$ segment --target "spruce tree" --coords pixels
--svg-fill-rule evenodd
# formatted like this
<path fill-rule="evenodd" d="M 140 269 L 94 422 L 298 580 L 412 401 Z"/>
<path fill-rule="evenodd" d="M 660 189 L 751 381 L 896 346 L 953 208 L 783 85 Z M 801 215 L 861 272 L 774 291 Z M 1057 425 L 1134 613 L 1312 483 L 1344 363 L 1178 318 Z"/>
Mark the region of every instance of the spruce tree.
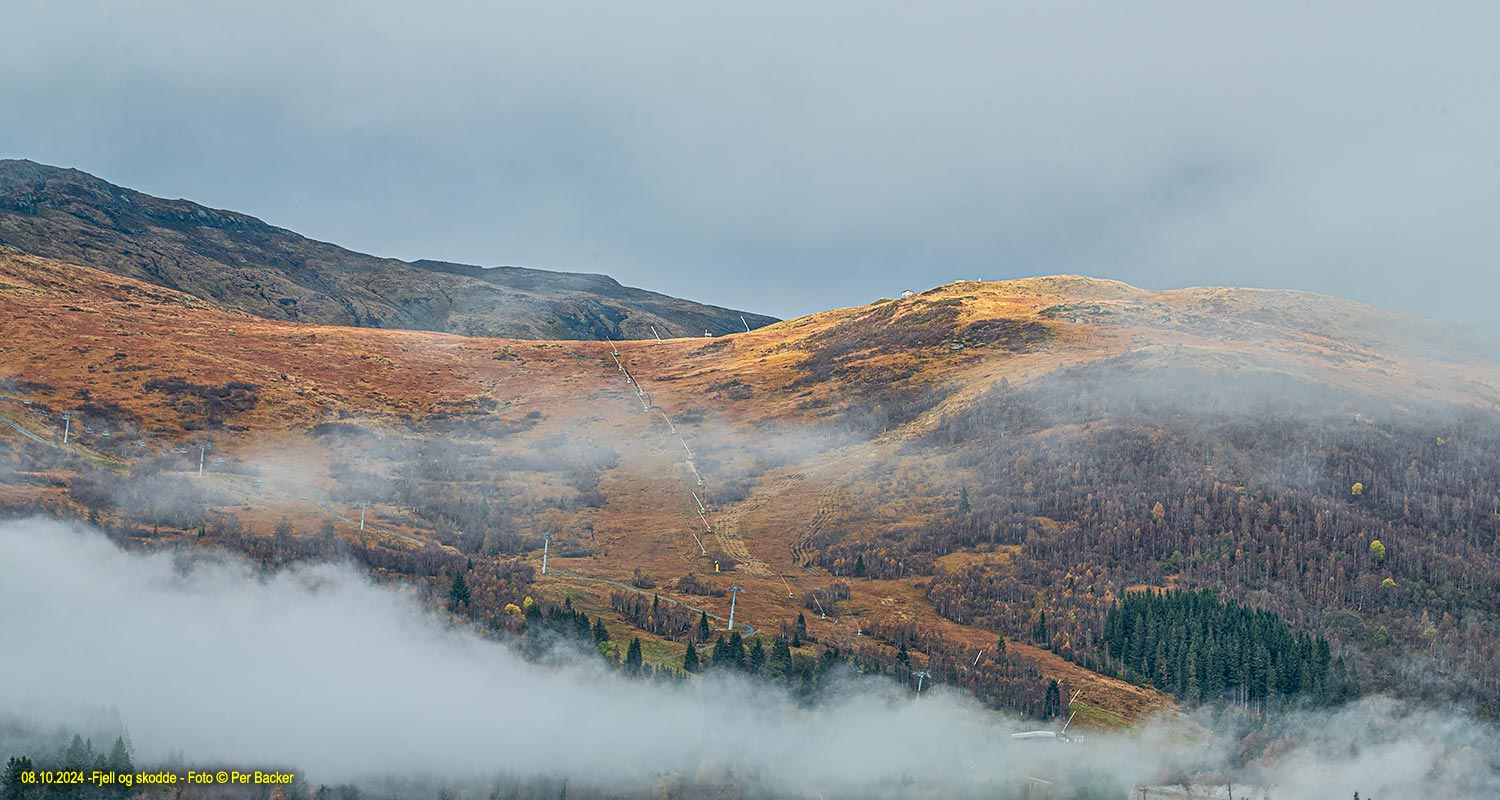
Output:
<path fill-rule="evenodd" d="M 457 611 L 460 605 L 467 606 L 470 601 L 470 591 L 464 578 L 462 572 L 455 572 L 453 580 L 450 588 L 449 596 L 454 611 Z"/>
<path fill-rule="evenodd" d="M 1061 711 L 1060 688 L 1058 681 L 1054 679 L 1049 682 L 1045 695 L 1043 709 L 1043 717 L 1050 718 L 1059 716 Z"/>
<path fill-rule="evenodd" d="M 121 774 L 135 773 L 130 745 L 123 735 L 118 737 L 112 747 L 105 765 L 105 771 Z M 125 798 L 129 793 L 129 788 L 119 783 L 109 785 L 108 795 L 113 798 Z"/>
<path fill-rule="evenodd" d="M 711 631 L 708 619 L 705 611 L 700 611 L 700 618 L 697 629 L 697 638 L 699 642 L 707 642 L 711 635 Z"/>
<path fill-rule="evenodd" d="M 857 556 L 853 571 L 853 576 L 859 578 L 866 577 L 867 571 L 866 565 L 862 553 Z"/>
<path fill-rule="evenodd" d="M 908 649 L 906 644 L 903 640 L 899 646 L 897 656 L 897 661 L 904 666 L 909 666 L 910 662 L 910 658 Z"/>
<path fill-rule="evenodd" d="M 751 674 L 756 674 L 760 673 L 766 660 L 766 652 L 761 639 L 756 637 L 747 652 L 747 669 Z"/>
<path fill-rule="evenodd" d="M 697 673 L 700 668 L 700 661 L 696 649 L 696 645 L 690 642 L 684 654 L 683 665 L 683 671 L 690 673 Z"/>
<path fill-rule="evenodd" d="M 778 638 L 773 644 L 771 651 L 764 668 L 765 674 L 772 678 L 783 678 L 791 673 L 793 662 L 790 648 L 786 639 Z"/>
<path fill-rule="evenodd" d="M 23 782 L 23 774 L 34 772 L 34 766 L 31 758 L 24 757 L 12 757 L 8 760 L 5 771 L 0 777 L 0 800 L 25 800 L 30 794 L 27 784 Z"/>
<path fill-rule="evenodd" d="M 136 770 L 133 765 L 132 748 L 123 735 L 118 736 L 111 749 L 107 763 L 110 770 L 120 773 L 132 773 Z"/>
<path fill-rule="evenodd" d="M 87 742 L 79 735 L 75 733 L 70 744 L 63 753 L 63 766 L 70 770 L 80 770 L 87 769 L 93 759 L 93 752 L 91 741 Z"/>
<path fill-rule="evenodd" d="M 833 670 L 842 660 L 841 653 L 837 648 L 825 646 L 824 652 L 820 655 L 817 665 L 817 671 L 820 677 L 825 674 Z"/>
<path fill-rule="evenodd" d="M 745 667 L 745 648 L 742 636 L 737 630 L 731 633 L 726 646 L 726 654 L 729 661 L 729 666 L 734 668 L 743 670 Z"/>
<path fill-rule="evenodd" d="M 601 617 L 595 619 L 592 631 L 593 638 L 596 645 L 609 641 L 610 637 Z"/>
<path fill-rule="evenodd" d="M 628 648 L 624 663 L 624 669 L 626 674 L 632 676 L 639 676 L 642 671 L 642 663 L 643 659 L 640 641 L 638 638 L 633 638 Z"/>

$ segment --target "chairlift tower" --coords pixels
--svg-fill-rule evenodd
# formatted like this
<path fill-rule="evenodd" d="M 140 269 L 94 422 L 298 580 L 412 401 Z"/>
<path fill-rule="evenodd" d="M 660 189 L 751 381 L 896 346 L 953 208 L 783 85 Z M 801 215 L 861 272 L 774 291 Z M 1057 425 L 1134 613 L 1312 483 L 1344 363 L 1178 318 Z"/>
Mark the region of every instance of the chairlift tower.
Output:
<path fill-rule="evenodd" d="M 913 675 L 918 678 L 918 682 L 916 694 L 916 700 L 919 701 L 925 678 L 926 679 L 931 679 L 931 672 L 924 670 L 914 671 Z"/>
<path fill-rule="evenodd" d="M 200 462 L 198 470 L 198 477 L 202 477 L 204 470 L 204 466 L 206 458 L 206 451 L 213 448 L 208 444 L 200 444 Z"/>
<path fill-rule="evenodd" d="M 731 606 L 728 624 L 728 630 L 732 631 L 734 627 L 734 619 L 736 606 L 737 596 L 744 588 L 740 586 L 730 586 L 725 588 L 732 593 Z"/>
<path fill-rule="evenodd" d="M 72 412 L 65 411 L 61 412 L 61 416 L 64 420 L 65 424 L 65 429 L 62 443 L 65 447 L 68 444 L 70 432 L 70 425 L 72 416 Z"/>
<path fill-rule="evenodd" d="M 359 530 L 365 530 L 366 511 L 371 504 L 366 501 L 362 501 L 357 505 L 359 505 L 361 513 L 359 525 Z"/>
<path fill-rule="evenodd" d="M 546 532 L 543 537 L 544 541 L 544 551 L 541 569 L 541 574 L 545 575 L 547 571 L 547 565 L 550 543 L 553 537 L 550 532 Z"/>

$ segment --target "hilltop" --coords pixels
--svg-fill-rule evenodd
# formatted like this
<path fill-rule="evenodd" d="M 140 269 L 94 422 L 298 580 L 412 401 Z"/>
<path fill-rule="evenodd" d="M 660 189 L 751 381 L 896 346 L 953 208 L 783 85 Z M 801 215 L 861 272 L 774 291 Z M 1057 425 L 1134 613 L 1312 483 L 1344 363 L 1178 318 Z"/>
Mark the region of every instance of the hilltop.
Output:
<path fill-rule="evenodd" d="M 834 645 L 862 664 L 893 668 L 901 647 L 941 682 L 965 686 L 1000 706 L 1044 715 L 1049 681 L 1085 692 L 1079 708 L 1089 725 L 1113 725 L 1232 691 L 1230 667 L 1258 677 L 1245 702 L 1267 703 L 1266 690 L 1337 700 L 1359 675 L 1368 689 L 1452 692 L 1493 710 L 1500 691 L 1492 598 L 1498 578 L 1500 369 L 1491 343 L 1419 318 L 1303 293 L 1210 288 L 1155 292 L 1078 276 L 948 284 L 905 298 L 829 311 L 726 337 L 602 342 L 484 338 L 273 321 L 109 271 L 0 252 L 0 379 L 9 398 L 0 413 L 55 443 L 59 411 L 74 411 L 83 434 L 66 452 L 0 428 L 0 503 L 96 517 L 148 542 L 200 534 L 273 563 L 333 546 L 317 532 L 327 524 L 366 563 L 443 589 L 449 570 L 473 560 L 474 619 L 504 625 L 503 606 L 528 593 L 608 616 L 617 636 L 643 636 L 650 660 L 680 664 L 682 641 L 631 603 L 656 595 L 728 615 L 727 585 L 741 584 L 740 618 L 771 635 L 804 613 L 810 642 L 797 655 Z M 1111 649 L 1109 604 L 1140 588 L 1204 588 L 1272 612 L 1296 634 L 1297 663 L 1226 637 L 1161 639 L 1150 663 Z M 554 533 L 550 576 L 538 575 L 543 532 Z M 202 443 L 214 447 L 204 480 L 191 479 Z M 369 531 L 352 523 L 358 501 L 371 501 Z M 1425 667 L 1405 656 L 1431 652 L 1441 661 Z"/>
<path fill-rule="evenodd" d="M 167 200 L 116 186 L 86 173 L 19 160 L 0 160 L 0 244 L 28 254 L 104 269 L 270 319 L 367 327 L 400 328 L 534 339 L 650 338 L 653 327 L 664 336 L 720 334 L 771 323 L 775 318 L 696 303 L 622 285 L 607 276 L 510 267 L 487 268 L 427 260 L 408 262 L 363 254 L 307 238 L 241 213 L 212 209 L 184 200 Z"/>

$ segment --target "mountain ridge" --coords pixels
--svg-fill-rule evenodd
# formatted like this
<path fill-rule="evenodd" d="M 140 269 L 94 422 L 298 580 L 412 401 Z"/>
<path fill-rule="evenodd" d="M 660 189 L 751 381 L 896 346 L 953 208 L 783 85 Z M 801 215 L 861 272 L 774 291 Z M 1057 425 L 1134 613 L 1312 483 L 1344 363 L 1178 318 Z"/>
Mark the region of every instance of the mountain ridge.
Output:
<path fill-rule="evenodd" d="M 84 172 L 17 160 L 0 160 L 0 244 L 34 255 L 107 270 L 189 293 L 270 319 L 538 339 L 650 338 L 656 335 L 721 334 L 776 321 L 771 317 L 688 301 L 622 285 L 610 277 L 508 266 L 489 268 L 429 260 L 410 262 L 364 254 L 312 239 L 240 212 L 208 208 L 186 200 L 167 200 L 118 186 Z"/>

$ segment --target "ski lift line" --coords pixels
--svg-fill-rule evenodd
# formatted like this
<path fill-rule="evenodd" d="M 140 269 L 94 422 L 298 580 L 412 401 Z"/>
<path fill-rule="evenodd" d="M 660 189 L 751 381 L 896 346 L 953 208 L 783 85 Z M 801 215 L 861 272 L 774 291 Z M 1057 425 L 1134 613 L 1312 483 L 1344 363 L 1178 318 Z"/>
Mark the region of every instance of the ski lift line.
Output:
<path fill-rule="evenodd" d="M 623 363 L 611 340 L 612 356 L 617 366 L 618 371 L 624 374 L 628 382 L 634 387 L 643 407 L 643 411 L 649 412 L 653 407 L 640 382 Z M 676 435 L 687 456 L 687 465 L 696 479 L 699 487 L 706 487 L 706 483 L 692 461 L 693 455 L 685 440 L 664 410 L 656 408 L 673 434 Z M 705 533 L 713 533 L 712 525 L 706 516 L 707 507 L 695 492 L 691 492 L 698 506 L 697 510 L 705 528 Z M 689 531 L 700 548 L 700 554 L 706 556 L 706 548 L 697 533 Z M 752 633 L 755 629 L 751 626 L 745 626 Z"/>
<path fill-rule="evenodd" d="M 1071 707 L 1077 702 L 1078 698 L 1082 693 L 1082 689 L 1075 691 L 1073 696 L 1069 701 L 1070 715 L 1059 733 L 1065 733 L 1067 728 L 1071 723 L 1076 715 L 1077 710 Z"/>
<path fill-rule="evenodd" d="M 821 605 L 816 593 L 812 593 L 812 597 L 819 610 L 820 618 L 826 619 L 827 617 L 826 613 Z"/>

